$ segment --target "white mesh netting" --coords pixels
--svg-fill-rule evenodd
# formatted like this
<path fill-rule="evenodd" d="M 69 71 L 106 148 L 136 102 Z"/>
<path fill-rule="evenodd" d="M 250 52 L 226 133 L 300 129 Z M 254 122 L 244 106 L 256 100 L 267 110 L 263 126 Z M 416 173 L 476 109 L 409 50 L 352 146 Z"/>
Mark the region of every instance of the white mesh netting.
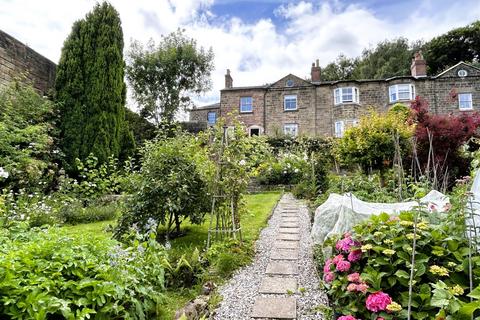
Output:
<path fill-rule="evenodd" d="M 347 193 L 343 195 L 332 193 L 324 203 L 316 209 L 311 235 L 315 243 L 321 243 L 327 238 L 335 234 L 342 234 L 351 230 L 353 226 L 373 215 L 377 215 L 381 213 L 397 214 L 403 211 L 407 211 L 421 204 L 426 206 L 429 210 L 443 212 L 449 203 L 449 198 L 436 190 L 432 190 L 424 197 L 420 199 L 420 203 L 415 201 L 395 203 L 372 203 L 363 201 L 357 198 L 352 193 Z"/>

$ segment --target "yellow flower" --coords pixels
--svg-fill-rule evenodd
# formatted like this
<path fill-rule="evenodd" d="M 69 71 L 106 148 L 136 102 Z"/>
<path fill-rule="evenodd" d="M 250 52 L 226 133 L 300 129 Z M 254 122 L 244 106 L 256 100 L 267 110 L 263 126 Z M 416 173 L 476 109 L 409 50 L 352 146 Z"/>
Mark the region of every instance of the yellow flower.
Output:
<path fill-rule="evenodd" d="M 434 250 L 433 249 L 432 254 L 438 256 L 443 256 L 444 254 L 445 253 L 441 250 Z"/>
<path fill-rule="evenodd" d="M 450 262 L 447 263 L 447 266 L 453 268 L 457 266 L 456 263 L 450 261 Z"/>
<path fill-rule="evenodd" d="M 362 252 L 367 252 L 367 251 L 372 249 L 374 247 L 370 244 L 365 244 L 367 245 L 363 245 L 361 248 Z"/>
<path fill-rule="evenodd" d="M 377 237 L 381 237 L 383 234 L 384 233 L 378 231 L 374 233 L 374 236 Z"/>
<path fill-rule="evenodd" d="M 397 312 L 402 310 L 402 306 L 401 305 L 397 303 L 392 301 L 389 305 L 387 305 L 386 309 L 391 312 Z"/>
<path fill-rule="evenodd" d="M 462 295 L 464 294 L 464 290 L 461 286 L 457 285 L 456 285 L 450 289 L 450 292 L 454 295 Z"/>
<path fill-rule="evenodd" d="M 386 255 L 391 256 L 394 254 L 395 254 L 395 250 L 390 249 L 386 249 L 381 252 Z"/>
<path fill-rule="evenodd" d="M 400 225 L 405 226 L 413 226 L 413 222 L 412 221 L 408 221 L 402 220 L 401 222 L 400 220 Z"/>
<path fill-rule="evenodd" d="M 392 244 L 395 242 L 393 240 L 389 239 L 385 239 L 383 242 L 386 244 Z"/>
<path fill-rule="evenodd" d="M 426 221 L 421 221 L 421 222 L 417 224 L 417 227 L 422 230 L 424 230 L 428 229 L 428 225 Z"/>
<path fill-rule="evenodd" d="M 430 265 L 429 271 L 433 274 L 434 274 L 442 276 L 448 276 L 449 274 L 448 269 L 445 268 L 437 265 L 432 265 L 431 267 Z"/>
<path fill-rule="evenodd" d="M 413 240 L 415 236 L 418 240 L 418 234 L 416 235 L 412 234 L 414 233 L 410 233 L 406 235 L 406 238 L 410 240 Z"/>

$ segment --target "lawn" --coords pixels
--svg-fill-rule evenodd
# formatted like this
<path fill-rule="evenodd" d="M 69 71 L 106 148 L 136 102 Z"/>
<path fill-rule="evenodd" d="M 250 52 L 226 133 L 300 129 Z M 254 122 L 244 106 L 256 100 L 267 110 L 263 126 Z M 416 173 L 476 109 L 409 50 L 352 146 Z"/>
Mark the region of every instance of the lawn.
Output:
<path fill-rule="evenodd" d="M 242 234 L 245 241 L 246 251 L 252 252 L 253 242 L 257 239 L 262 228 L 266 226 L 269 217 L 274 206 L 280 197 L 282 193 L 273 191 L 246 195 L 246 201 L 247 213 L 241 217 Z M 196 248 L 201 249 L 205 248 L 208 234 L 209 220 L 209 216 L 202 225 L 194 225 L 184 221 L 182 228 L 186 235 L 172 240 L 170 255 L 175 256 L 183 254 L 188 254 Z M 181 290 L 167 291 L 166 296 L 166 301 L 164 306 L 167 315 L 165 319 L 172 319 L 175 311 L 180 308 L 188 301 L 194 298 L 199 292 L 199 287 L 194 287 Z M 94 237 L 102 237 L 109 238 L 110 234 L 107 230 L 109 225 L 115 224 L 113 221 L 100 222 L 63 227 L 73 235 L 86 235 Z M 217 276 L 214 281 L 218 284 L 220 280 Z"/>

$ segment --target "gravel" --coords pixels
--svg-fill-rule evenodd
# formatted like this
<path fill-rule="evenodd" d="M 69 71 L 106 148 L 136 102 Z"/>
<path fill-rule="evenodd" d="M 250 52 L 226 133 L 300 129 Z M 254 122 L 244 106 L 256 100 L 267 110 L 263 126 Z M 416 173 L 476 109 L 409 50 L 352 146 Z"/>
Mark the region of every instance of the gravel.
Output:
<path fill-rule="evenodd" d="M 283 208 L 295 205 L 299 208 L 299 217 L 300 237 L 298 266 L 300 272 L 296 276 L 299 289 L 304 288 L 300 292 L 290 295 L 273 295 L 277 297 L 292 296 L 297 299 L 297 318 L 306 320 L 315 319 L 323 319 L 322 313 L 314 311 L 317 306 L 328 304 L 327 296 L 319 287 L 319 281 L 313 259 L 312 244 L 310 236 L 310 219 L 307 207 L 294 198 L 291 194 L 285 194 L 280 201 L 268 223 L 267 227 L 263 229 L 256 244 L 256 255 L 254 261 L 249 265 L 237 271 L 227 283 L 218 290 L 224 298 L 212 319 L 218 320 L 235 320 L 252 319 L 250 315 L 256 296 L 273 296 L 258 293 L 258 289 L 265 274 L 266 267 L 270 260 L 269 256 L 275 241 L 281 221 L 281 212 Z"/>

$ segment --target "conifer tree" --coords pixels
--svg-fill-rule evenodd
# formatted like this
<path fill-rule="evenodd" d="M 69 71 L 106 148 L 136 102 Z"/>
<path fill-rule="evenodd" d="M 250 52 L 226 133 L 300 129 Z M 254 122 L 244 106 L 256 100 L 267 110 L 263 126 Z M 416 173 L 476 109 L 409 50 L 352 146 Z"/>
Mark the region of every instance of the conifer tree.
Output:
<path fill-rule="evenodd" d="M 56 82 L 57 99 L 61 106 L 61 128 L 62 146 L 69 169 L 73 169 L 75 158 L 85 159 L 92 152 L 102 163 L 110 156 L 118 157 L 122 152 L 123 146 L 130 149 L 134 139 L 127 129 L 125 119 L 126 86 L 124 81 L 123 34 L 119 15 L 113 6 L 105 2 L 97 5 L 84 19 L 75 23 L 71 33 L 65 42 L 58 68 Z"/>

